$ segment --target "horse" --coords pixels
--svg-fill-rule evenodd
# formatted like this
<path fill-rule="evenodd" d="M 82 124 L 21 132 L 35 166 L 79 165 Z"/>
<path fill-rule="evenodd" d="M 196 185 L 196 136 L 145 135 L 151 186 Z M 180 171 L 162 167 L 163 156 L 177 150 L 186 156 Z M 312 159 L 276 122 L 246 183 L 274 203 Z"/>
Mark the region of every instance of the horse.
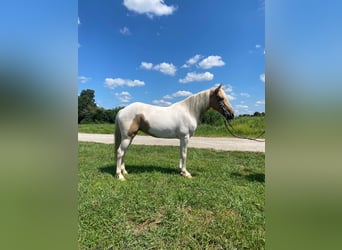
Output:
<path fill-rule="evenodd" d="M 124 181 L 125 179 L 124 175 L 128 174 L 125 168 L 124 159 L 128 148 L 139 131 L 142 131 L 152 136 L 160 138 L 176 138 L 180 139 L 180 159 L 179 164 L 180 174 L 185 177 L 192 178 L 192 175 L 187 171 L 186 167 L 187 147 L 190 137 L 193 136 L 198 124 L 200 116 L 210 108 L 219 112 L 226 120 L 230 120 L 234 118 L 234 111 L 224 90 L 221 84 L 217 87 L 202 91 L 167 107 L 156 106 L 138 102 L 133 103 L 120 110 L 117 114 L 115 121 L 115 144 L 116 166 L 116 175 L 118 179 Z"/>

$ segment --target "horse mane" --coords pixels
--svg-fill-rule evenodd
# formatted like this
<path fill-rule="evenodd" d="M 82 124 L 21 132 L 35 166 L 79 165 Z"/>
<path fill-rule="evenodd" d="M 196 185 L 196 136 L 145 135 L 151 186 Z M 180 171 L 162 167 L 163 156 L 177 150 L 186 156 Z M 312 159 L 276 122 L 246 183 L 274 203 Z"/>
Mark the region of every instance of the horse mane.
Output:
<path fill-rule="evenodd" d="M 180 106 L 183 108 L 187 109 L 192 116 L 196 118 L 197 122 L 199 119 L 200 115 L 207 111 L 209 108 L 210 88 L 209 90 L 205 90 L 198 93 L 194 94 L 179 102 L 175 103 L 170 106 Z"/>

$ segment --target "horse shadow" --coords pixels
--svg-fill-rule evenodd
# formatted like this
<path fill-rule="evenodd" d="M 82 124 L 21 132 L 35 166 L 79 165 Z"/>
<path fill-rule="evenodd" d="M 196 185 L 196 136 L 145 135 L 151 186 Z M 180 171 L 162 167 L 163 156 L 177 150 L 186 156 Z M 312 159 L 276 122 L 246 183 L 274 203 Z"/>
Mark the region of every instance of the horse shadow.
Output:
<path fill-rule="evenodd" d="M 245 171 L 244 173 L 236 172 L 231 173 L 231 176 L 237 178 L 243 178 L 249 181 L 256 182 L 264 183 L 265 181 L 265 174 L 263 173 L 256 173 L 249 171 L 246 173 Z"/>
<path fill-rule="evenodd" d="M 126 165 L 126 169 L 129 174 L 137 174 L 148 173 L 157 172 L 165 174 L 175 175 L 179 175 L 179 173 L 178 169 L 174 168 L 168 168 L 152 165 Z M 99 172 L 109 174 L 115 177 L 116 175 L 116 167 L 114 164 L 110 164 L 99 168 Z"/>

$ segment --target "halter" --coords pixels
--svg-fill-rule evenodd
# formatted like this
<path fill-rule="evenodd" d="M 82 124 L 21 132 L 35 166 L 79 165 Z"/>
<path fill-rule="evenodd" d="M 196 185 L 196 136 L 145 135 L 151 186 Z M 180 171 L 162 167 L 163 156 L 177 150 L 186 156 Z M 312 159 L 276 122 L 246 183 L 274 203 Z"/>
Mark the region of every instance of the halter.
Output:
<path fill-rule="evenodd" d="M 223 102 L 224 99 L 218 98 L 216 99 L 220 99 L 222 100 L 217 100 L 217 102 L 219 106 L 222 110 L 225 116 L 226 117 L 227 117 L 231 114 L 230 113 L 224 104 L 224 100 Z"/>
<path fill-rule="evenodd" d="M 218 97 L 218 93 L 219 89 L 216 89 L 215 92 L 215 97 L 217 98 L 215 98 L 218 105 L 221 109 L 224 114 L 225 118 L 227 119 L 228 116 L 230 116 L 230 113 L 226 107 L 224 103 L 224 98 L 223 98 L 219 96 Z"/>

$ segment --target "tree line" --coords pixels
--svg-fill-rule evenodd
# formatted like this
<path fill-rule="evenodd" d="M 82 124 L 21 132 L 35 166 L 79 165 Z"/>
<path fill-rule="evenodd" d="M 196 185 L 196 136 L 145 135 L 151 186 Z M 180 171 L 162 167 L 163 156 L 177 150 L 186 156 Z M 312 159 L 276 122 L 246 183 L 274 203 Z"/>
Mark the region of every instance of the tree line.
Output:
<path fill-rule="evenodd" d="M 111 109 L 105 109 L 101 107 L 98 107 L 95 101 L 95 91 L 90 89 L 83 90 L 78 97 L 78 124 L 101 123 L 115 123 L 116 116 L 120 109 L 125 108 L 121 106 Z M 200 121 L 201 124 L 205 124 L 214 125 L 221 124 L 221 118 L 222 120 L 221 114 L 211 109 L 201 116 Z M 247 116 L 254 117 L 265 116 L 265 112 L 256 112 L 251 115 L 247 114 L 239 115 L 242 116 Z"/>
<path fill-rule="evenodd" d="M 95 123 L 115 123 L 115 118 L 119 110 L 123 108 L 124 107 L 117 107 L 113 109 L 105 109 L 101 107 L 98 107 L 96 103 L 95 102 L 95 91 L 90 89 L 86 89 L 88 90 L 82 90 L 82 91 L 78 97 L 78 123 L 80 124 Z"/>

